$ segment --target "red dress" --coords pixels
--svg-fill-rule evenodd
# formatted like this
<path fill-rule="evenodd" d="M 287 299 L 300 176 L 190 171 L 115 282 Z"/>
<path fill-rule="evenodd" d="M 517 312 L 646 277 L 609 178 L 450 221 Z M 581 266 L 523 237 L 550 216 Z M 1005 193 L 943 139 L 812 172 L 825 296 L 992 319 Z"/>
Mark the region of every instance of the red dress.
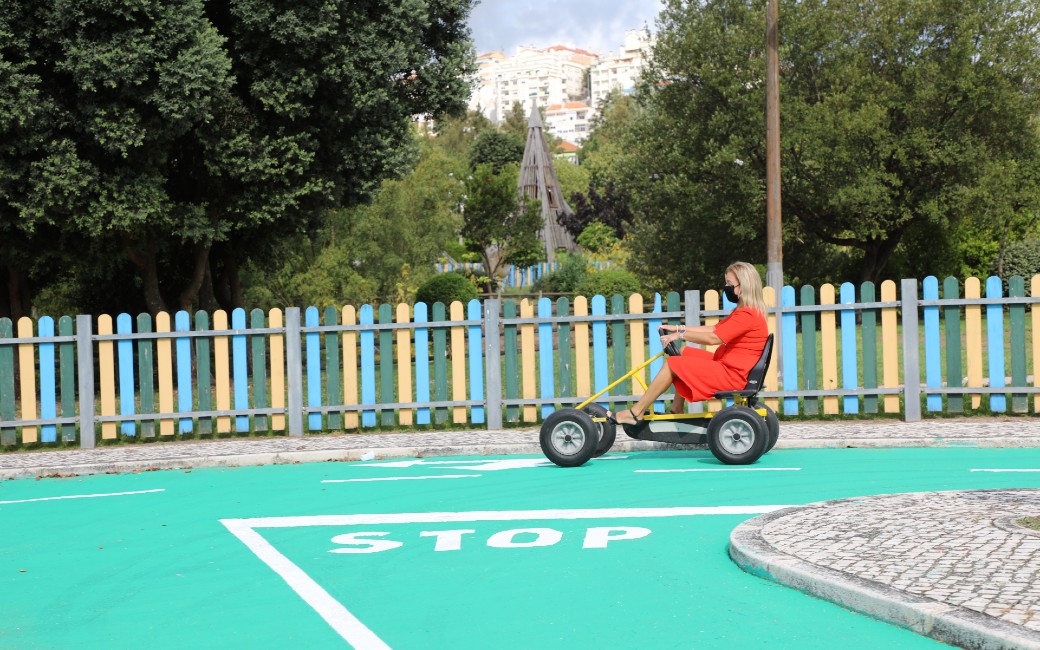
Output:
<path fill-rule="evenodd" d="M 735 310 L 715 326 L 714 332 L 723 342 L 712 354 L 706 350 L 689 346 L 683 347 L 681 355 L 666 358 L 673 375 L 673 384 L 677 393 L 689 401 L 702 401 L 712 398 L 715 392 L 726 390 L 742 390 L 746 385 L 748 374 L 760 358 L 769 333 L 765 318 L 759 312 L 748 307 L 742 307 Z"/>

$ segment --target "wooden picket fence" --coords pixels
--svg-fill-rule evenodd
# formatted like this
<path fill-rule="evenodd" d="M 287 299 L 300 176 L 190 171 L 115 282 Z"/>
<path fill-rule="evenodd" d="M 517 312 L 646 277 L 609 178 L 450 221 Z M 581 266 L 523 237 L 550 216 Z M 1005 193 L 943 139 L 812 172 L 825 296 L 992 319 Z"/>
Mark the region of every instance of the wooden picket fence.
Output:
<path fill-rule="evenodd" d="M 507 423 L 537 423 L 554 409 L 579 402 L 661 350 L 656 328 L 663 323 L 714 324 L 733 307 L 716 291 L 657 294 L 649 305 L 640 295 L 549 300 L 473 300 L 468 303 L 362 306 L 254 311 L 176 313 L 107 316 L 0 320 L 0 445 L 5 448 L 78 442 L 83 447 L 124 438 L 162 439 L 188 436 L 355 431 L 374 428 L 472 426 L 500 429 Z M 1000 278 L 937 281 L 934 277 L 897 283 L 783 288 L 778 307 L 771 289 L 766 288 L 769 328 L 779 338 L 763 394 L 769 405 L 784 416 L 856 416 L 878 414 L 914 420 L 929 413 L 995 412 L 1034 413 L 1040 411 L 1037 371 L 1040 352 L 1040 275 L 1032 277 L 1028 297 L 1023 277 L 1010 278 L 1006 295 Z M 630 402 L 643 392 L 635 380 L 602 397 L 605 404 Z M 644 370 L 644 382 L 659 370 L 663 359 Z M 719 405 L 692 404 L 693 412 Z"/>

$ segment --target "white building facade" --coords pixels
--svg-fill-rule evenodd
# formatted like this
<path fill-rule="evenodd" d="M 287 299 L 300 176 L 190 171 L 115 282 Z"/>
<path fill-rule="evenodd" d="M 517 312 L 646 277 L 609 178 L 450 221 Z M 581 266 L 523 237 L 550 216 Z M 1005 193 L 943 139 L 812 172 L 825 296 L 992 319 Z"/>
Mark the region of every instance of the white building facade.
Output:
<path fill-rule="evenodd" d="M 590 124 L 597 112 L 585 102 L 580 101 L 549 105 L 545 112 L 545 126 L 548 131 L 557 137 L 575 144 L 579 144 L 587 138 L 590 130 Z"/>
<path fill-rule="evenodd" d="M 630 30 L 625 32 L 625 42 L 618 53 L 606 56 L 590 66 L 589 79 L 591 105 L 598 108 L 611 91 L 618 90 L 630 95 L 635 89 L 636 83 L 648 59 L 654 41 L 647 30 Z"/>
<path fill-rule="evenodd" d="M 596 54 L 583 50 L 557 45 L 545 49 L 521 47 L 514 57 L 506 57 L 498 52 L 481 55 L 478 59 L 477 85 L 470 101 L 470 109 L 481 111 L 494 122 L 500 122 L 516 102 L 520 103 L 526 114 L 533 103 L 540 108 L 588 99 L 588 90 L 585 86 L 585 71 L 599 58 Z"/>

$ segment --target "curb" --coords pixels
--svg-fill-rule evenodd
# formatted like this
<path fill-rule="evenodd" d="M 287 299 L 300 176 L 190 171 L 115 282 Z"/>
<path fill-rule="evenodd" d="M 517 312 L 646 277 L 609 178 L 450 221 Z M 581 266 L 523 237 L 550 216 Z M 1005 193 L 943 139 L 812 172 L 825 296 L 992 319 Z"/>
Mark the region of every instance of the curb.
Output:
<path fill-rule="evenodd" d="M 780 510 L 753 518 L 737 526 L 730 535 L 729 554 L 734 562 L 748 573 L 795 589 L 846 608 L 907 629 L 947 644 L 975 650 L 1040 650 L 1040 635 L 978 612 L 942 603 L 927 597 L 912 595 L 875 582 L 816 565 L 779 551 L 763 538 L 762 531 L 769 523 L 801 510 L 852 500 L 842 499 Z"/>

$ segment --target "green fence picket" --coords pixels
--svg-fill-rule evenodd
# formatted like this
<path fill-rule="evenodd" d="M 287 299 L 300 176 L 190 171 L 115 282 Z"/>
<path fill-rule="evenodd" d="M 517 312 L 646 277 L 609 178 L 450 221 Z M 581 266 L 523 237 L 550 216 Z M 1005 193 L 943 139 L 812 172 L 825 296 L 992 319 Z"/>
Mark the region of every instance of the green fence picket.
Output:
<path fill-rule="evenodd" d="M 622 320 L 611 321 L 611 347 L 613 354 L 613 376 L 609 379 L 612 381 L 628 373 L 628 358 L 626 340 L 626 322 Z M 616 315 L 623 315 L 627 313 L 625 297 L 615 294 L 610 300 L 611 308 L 610 313 Z"/>
<path fill-rule="evenodd" d="M 0 420 L 12 422 L 15 418 L 15 390 L 14 359 L 14 345 L 0 345 Z M 16 429 L 11 427 L 0 427 L 0 445 L 7 446 L 17 445 L 17 436 Z M 13 330 L 12 321 L 8 318 L 0 318 L 0 339 L 13 338 Z"/>
<path fill-rule="evenodd" d="M 878 367 L 876 322 L 878 309 L 872 308 L 862 310 L 861 317 L 863 387 L 869 389 L 878 387 Z M 876 302 L 876 289 L 873 282 L 867 281 L 862 284 L 860 299 L 863 303 Z M 865 395 L 863 402 L 864 413 L 877 413 L 879 401 L 877 395 Z"/>
<path fill-rule="evenodd" d="M 380 416 L 380 422 L 382 426 L 392 427 L 395 423 L 395 413 L 391 405 L 395 402 L 394 395 L 394 365 L 393 342 L 393 329 L 381 329 L 379 333 L 379 377 L 380 391 L 377 402 L 388 406 L 381 407 Z M 392 307 L 388 304 L 382 304 L 378 310 L 378 323 L 382 325 L 388 325 L 393 323 Z"/>
<path fill-rule="evenodd" d="M 573 380 L 572 376 L 574 372 L 570 333 L 571 328 L 569 323 L 563 322 L 559 324 L 557 336 L 559 378 L 557 385 L 556 395 L 566 397 L 573 396 L 574 392 Z M 570 315 L 570 302 L 568 298 L 562 297 L 557 300 L 556 307 L 556 316 L 565 317 Z"/>
<path fill-rule="evenodd" d="M 339 332 L 331 331 L 325 333 L 324 338 L 326 357 L 326 405 L 341 405 L 343 400 L 341 386 L 341 374 Z M 327 326 L 334 326 L 339 324 L 339 310 L 334 307 L 330 306 L 325 308 L 323 316 L 323 323 Z M 337 431 L 342 428 L 342 414 L 338 412 L 329 412 L 327 421 L 327 425 L 330 430 Z"/>
<path fill-rule="evenodd" d="M 943 316 L 945 333 L 946 385 L 950 387 L 958 388 L 963 385 L 961 332 L 961 308 L 956 305 L 943 307 Z M 943 283 L 943 300 L 954 300 L 959 298 L 959 284 L 957 278 L 947 277 Z M 956 393 L 947 395 L 946 413 L 962 413 L 964 409 L 964 396 Z"/>
<path fill-rule="evenodd" d="M 255 334 L 250 337 L 253 389 L 253 405 L 259 409 L 268 408 L 267 365 L 267 343 L 269 335 L 263 334 Z M 250 329 L 264 329 L 266 325 L 266 315 L 262 309 L 253 309 L 250 313 Z M 254 417 L 253 423 L 255 431 L 262 432 L 269 431 L 268 416 L 263 413 Z"/>
<path fill-rule="evenodd" d="M 137 342 L 137 360 L 139 384 L 140 413 L 155 413 L 154 386 L 154 340 L 149 338 L 139 338 Z M 150 314 L 144 313 L 137 316 L 137 333 L 142 334 L 152 333 L 152 320 Z M 154 438 L 156 434 L 155 420 L 142 420 L 141 425 L 141 432 L 142 438 Z"/>
<path fill-rule="evenodd" d="M 67 418 L 76 417 L 76 400 L 75 385 L 76 369 L 75 344 L 71 341 L 59 343 L 59 360 L 61 403 L 61 417 Z M 64 316 L 59 319 L 58 326 L 59 336 L 74 336 L 74 320 L 68 316 Z M 74 423 L 66 423 L 61 425 L 61 439 L 65 442 L 72 442 L 76 440 L 77 428 Z"/>
<path fill-rule="evenodd" d="M 519 377 L 520 373 L 518 359 L 518 329 L 516 324 L 505 324 L 504 329 L 504 362 L 505 398 L 508 400 L 519 399 Z M 503 318 L 508 319 L 517 318 L 517 303 L 512 300 L 506 300 L 503 304 Z M 519 422 L 520 410 L 517 405 L 506 406 L 505 413 L 506 422 Z"/>
<path fill-rule="evenodd" d="M 447 357 L 447 349 L 446 342 L 447 330 L 442 325 L 445 320 L 445 305 L 439 301 L 433 304 L 431 321 L 437 325 L 433 327 L 434 367 L 434 401 L 441 402 L 448 400 Z M 434 418 L 435 424 L 440 425 L 447 421 L 449 413 L 447 407 L 437 407 L 434 412 Z"/>
<path fill-rule="evenodd" d="M 198 405 L 200 411 L 213 411 L 213 396 L 212 387 L 213 377 L 211 369 L 212 358 L 211 353 L 212 342 L 209 336 L 197 336 L 195 340 L 196 366 Z M 206 311 L 197 311 L 194 317 L 196 332 L 207 332 L 211 331 L 209 316 Z M 197 429 L 200 434 L 212 434 L 214 430 L 213 417 L 200 417 L 197 421 Z"/>
<path fill-rule="evenodd" d="M 802 371 L 799 376 L 801 380 L 803 390 L 818 390 L 816 348 L 817 312 L 801 312 L 801 328 L 802 332 L 801 341 L 802 345 L 800 358 L 802 363 Z M 811 286 L 802 286 L 800 294 L 800 306 L 815 306 L 815 289 Z M 819 400 L 815 397 L 806 397 L 803 402 L 803 415 L 810 415 L 815 416 L 819 414 Z"/>
<path fill-rule="evenodd" d="M 1019 303 L 1009 305 L 1010 327 L 1011 386 L 1026 386 L 1026 365 L 1025 304 Z M 1025 287 L 1023 277 L 1015 275 L 1008 280 L 1009 290 L 1008 297 L 1017 298 L 1025 297 Z M 1018 393 L 1013 393 L 1011 400 L 1011 411 L 1021 413 L 1028 412 L 1028 398 L 1026 394 Z"/>

